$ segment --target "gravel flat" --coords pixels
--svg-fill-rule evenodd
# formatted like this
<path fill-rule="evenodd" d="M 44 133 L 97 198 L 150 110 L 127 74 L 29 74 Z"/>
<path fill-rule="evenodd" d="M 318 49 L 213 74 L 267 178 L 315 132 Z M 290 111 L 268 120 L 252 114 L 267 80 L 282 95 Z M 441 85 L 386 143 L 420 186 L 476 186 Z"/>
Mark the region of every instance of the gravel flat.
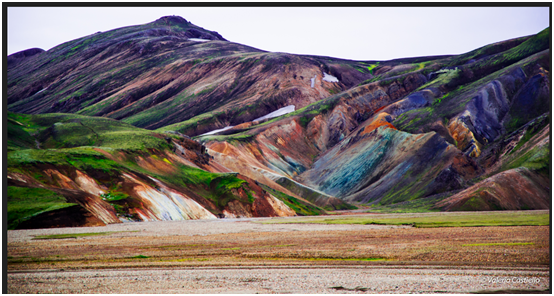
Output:
<path fill-rule="evenodd" d="M 288 293 L 300 294 L 325 293 L 463 293 L 489 291 L 539 292 L 549 289 L 550 273 L 547 263 L 550 256 L 549 228 L 544 226 L 528 227 L 486 227 L 416 228 L 409 226 L 330 224 L 263 224 L 270 220 L 274 222 L 312 219 L 312 217 L 292 217 L 288 218 L 257 218 L 122 223 L 99 227 L 59 228 L 8 231 L 8 293 L 19 294 L 28 293 L 159 294 L 179 294 Z M 109 235 L 86 236 L 69 239 L 35 240 L 36 235 L 91 233 L 110 231 Z M 350 258 L 382 258 L 393 258 L 393 261 L 350 261 Z M 331 259 L 318 260 L 318 258 L 344 258 L 344 261 Z M 386 214 L 393 217 L 412 214 Z"/>
<path fill-rule="evenodd" d="M 269 294 L 278 293 L 310 294 L 337 293 L 459 293 L 505 290 L 542 291 L 549 288 L 548 271 L 517 270 L 518 271 L 493 270 L 415 268 L 296 268 L 202 269 L 163 269 L 107 270 L 53 272 L 21 273 L 8 273 L 8 293 L 54 293 L 58 294 L 73 293 L 115 293 L 119 294 L 160 293 L 168 294 L 179 293 L 206 293 L 210 294 L 257 293 Z"/>
<path fill-rule="evenodd" d="M 411 226 L 375 225 L 357 225 L 335 224 L 262 224 L 269 218 L 239 218 L 235 219 L 197 220 L 173 221 L 133 222 L 114 224 L 110 224 L 106 226 L 92 227 L 54 228 L 45 229 L 13 230 L 8 230 L 8 240 L 10 243 L 15 242 L 23 242 L 31 240 L 38 235 L 66 234 L 100 232 L 114 232 L 110 237 L 141 237 L 139 236 L 157 237 L 183 235 L 199 235 L 204 236 L 208 235 L 232 233 L 265 232 L 311 231 L 344 230 L 390 229 L 395 228 L 408 228 Z M 278 221 L 285 218 L 274 218 L 273 221 Z"/>

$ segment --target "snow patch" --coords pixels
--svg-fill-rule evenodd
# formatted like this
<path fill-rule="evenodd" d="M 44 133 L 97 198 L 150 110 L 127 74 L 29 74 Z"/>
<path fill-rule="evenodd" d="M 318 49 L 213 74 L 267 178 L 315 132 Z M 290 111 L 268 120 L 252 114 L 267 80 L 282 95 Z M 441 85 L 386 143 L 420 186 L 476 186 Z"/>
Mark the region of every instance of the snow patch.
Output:
<path fill-rule="evenodd" d="M 45 88 L 41 90 L 34 94 L 35 95 L 36 95 L 46 90 L 46 89 L 49 87 Z"/>
<path fill-rule="evenodd" d="M 314 78 L 311 78 L 311 88 L 314 88 L 315 82 L 316 77 L 317 79 L 317 75 L 315 75 Z"/>
<path fill-rule="evenodd" d="M 193 41 L 204 42 L 213 41 L 208 39 L 194 38 L 188 38 L 188 40 Z"/>
<path fill-rule="evenodd" d="M 209 132 L 202 134 L 199 136 L 209 135 L 217 133 L 223 131 L 233 128 L 235 126 L 229 126 L 219 129 L 213 130 Z"/>
<path fill-rule="evenodd" d="M 323 80 L 329 82 L 339 82 L 338 78 L 329 74 L 324 72 L 324 75 Z"/>
<path fill-rule="evenodd" d="M 270 113 L 264 116 L 255 119 L 252 121 L 260 121 L 266 119 L 272 118 L 284 115 L 295 111 L 295 107 L 294 105 L 290 105 L 285 107 L 284 107 Z"/>
<path fill-rule="evenodd" d="M 291 105 L 284 107 L 270 113 L 264 116 L 257 118 L 251 121 L 261 121 L 261 120 L 273 118 L 281 116 L 295 111 L 295 107 L 294 105 Z M 223 128 L 214 130 L 211 131 L 200 135 L 201 136 L 210 135 L 218 133 L 232 128 L 236 126 L 228 126 Z"/>

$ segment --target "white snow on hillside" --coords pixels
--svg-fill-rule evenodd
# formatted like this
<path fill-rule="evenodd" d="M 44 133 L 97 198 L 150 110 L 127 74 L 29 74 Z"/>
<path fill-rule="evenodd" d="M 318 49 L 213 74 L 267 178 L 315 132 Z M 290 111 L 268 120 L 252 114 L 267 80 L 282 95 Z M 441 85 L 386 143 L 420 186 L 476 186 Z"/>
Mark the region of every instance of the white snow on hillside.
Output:
<path fill-rule="evenodd" d="M 261 121 L 261 120 L 273 118 L 287 114 L 295 111 L 295 107 L 294 105 L 291 105 L 284 107 L 270 113 L 264 116 L 257 118 L 251 121 Z M 200 136 L 216 134 L 223 131 L 233 128 L 235 126 L 228 126 L 223 128 L 214 130 L 211 131 L 200 135 Z"/>
<path fill-rule="evenodd" d="M 338 78 L 329 74 L 324 72 L 324 75 L 323 80 L 329 82 L 339 82 Z"/>
<path fill-rule="evenodd" d="M 259 121 L 265 119 L 273 118 L 276 117 L 293 112 L 295 111 L 295 107 L 294 105 L 291 105 L 284 107 L 270 113 L 264 116 L 255 119 L 252 121 Z"/>
<path fill-rule="evenodd" d="M 208 135 L 215 134 L 232 128 L 235 126 L 229 126 L 219 129 L 213 130 L 209 132 L 202 134 L 199 136 Z"/>
<path fill-rule="evenodd" d="M 192 38 L 188 38 L 188 40 L 193 41 L 204 42 L 213 41 L 208 39 Z"/>

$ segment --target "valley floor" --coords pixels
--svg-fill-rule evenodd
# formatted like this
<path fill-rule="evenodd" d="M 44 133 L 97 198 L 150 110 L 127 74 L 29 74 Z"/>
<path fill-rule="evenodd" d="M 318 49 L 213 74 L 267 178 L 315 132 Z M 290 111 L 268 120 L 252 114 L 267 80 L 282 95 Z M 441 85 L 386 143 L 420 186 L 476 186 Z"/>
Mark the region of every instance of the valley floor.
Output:
<path fill-rule="evenodd" d="M 203 293 L 213 294 L 256 293 L 264 294 L 283 293 L 301 294 L 346 293 L 463 293 L 485 291 L 543 291 L 549 287 L 548 271 L 537 269 L 509 270 L 483 269 L 454 269 L 446 267 L 441 268 L 397 267 L 361 267 L 333 268 L 312 267 L 306 268 L 281 268 L 271 267 L 215 269 L 208 268 L 180 269 L 160 269 L 154 268 L 69 271 L 62 272 L 54 271 L 35 273 L 9 273 L 9 293 L 53 293 L 57 294 L 78 293 L 154 294 L 158 293 L 169 294 L 176 293 L 180 294 Z M 535 283 L 492 283 L 499 279 L 531 280 Z"/>
<path fill-rule="evenodd" d="M 483 291 L 542 291 L 550 289 L 550 226 L 507 226 L 418 228 L 406 225 L 319 224 L 307 223 L 314 217 L 293 217 L 287 218 L 225 219 L 211 220 L 148 222 L 114 224 L 102 227 L 64 228 L 8 231 L 8 293 L 275 293 L 461 293 Z M 466 213 L 423 213 L 419 214 L 355 214 L 347 217 L 422 217 L 442 215 L 460 216 Z M 529 215 L 546 215 L 549 211 L 528 211 Z M 344 217 L 333 215 L 320 220 Z M 484 218 L 494 213 L 482 213 Z"/>

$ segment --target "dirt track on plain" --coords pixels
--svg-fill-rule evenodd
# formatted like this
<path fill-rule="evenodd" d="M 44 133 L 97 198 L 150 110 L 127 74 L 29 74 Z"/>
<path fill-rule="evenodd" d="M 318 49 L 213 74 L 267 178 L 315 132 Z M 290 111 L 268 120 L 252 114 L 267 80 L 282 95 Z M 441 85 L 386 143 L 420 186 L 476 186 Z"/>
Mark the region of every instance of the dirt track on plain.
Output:
<path fill-rule="evenodd" d="M 519 290 L 532 291 L 549 289 L 550 240 L 548 226 L 417 228 L 407 226 L 316 224 L 262 224 L 268 218 L 238 219 L 150 222 L 115 224 L 104 227 L 68 228 L 8 231 L 8 293 L 276 293 L 445 293 L 458 293 L 486 290 Z M 103 232 L 103 235 L 63 239 L 35 240 L 35 235 L 42 235 Z"/>

